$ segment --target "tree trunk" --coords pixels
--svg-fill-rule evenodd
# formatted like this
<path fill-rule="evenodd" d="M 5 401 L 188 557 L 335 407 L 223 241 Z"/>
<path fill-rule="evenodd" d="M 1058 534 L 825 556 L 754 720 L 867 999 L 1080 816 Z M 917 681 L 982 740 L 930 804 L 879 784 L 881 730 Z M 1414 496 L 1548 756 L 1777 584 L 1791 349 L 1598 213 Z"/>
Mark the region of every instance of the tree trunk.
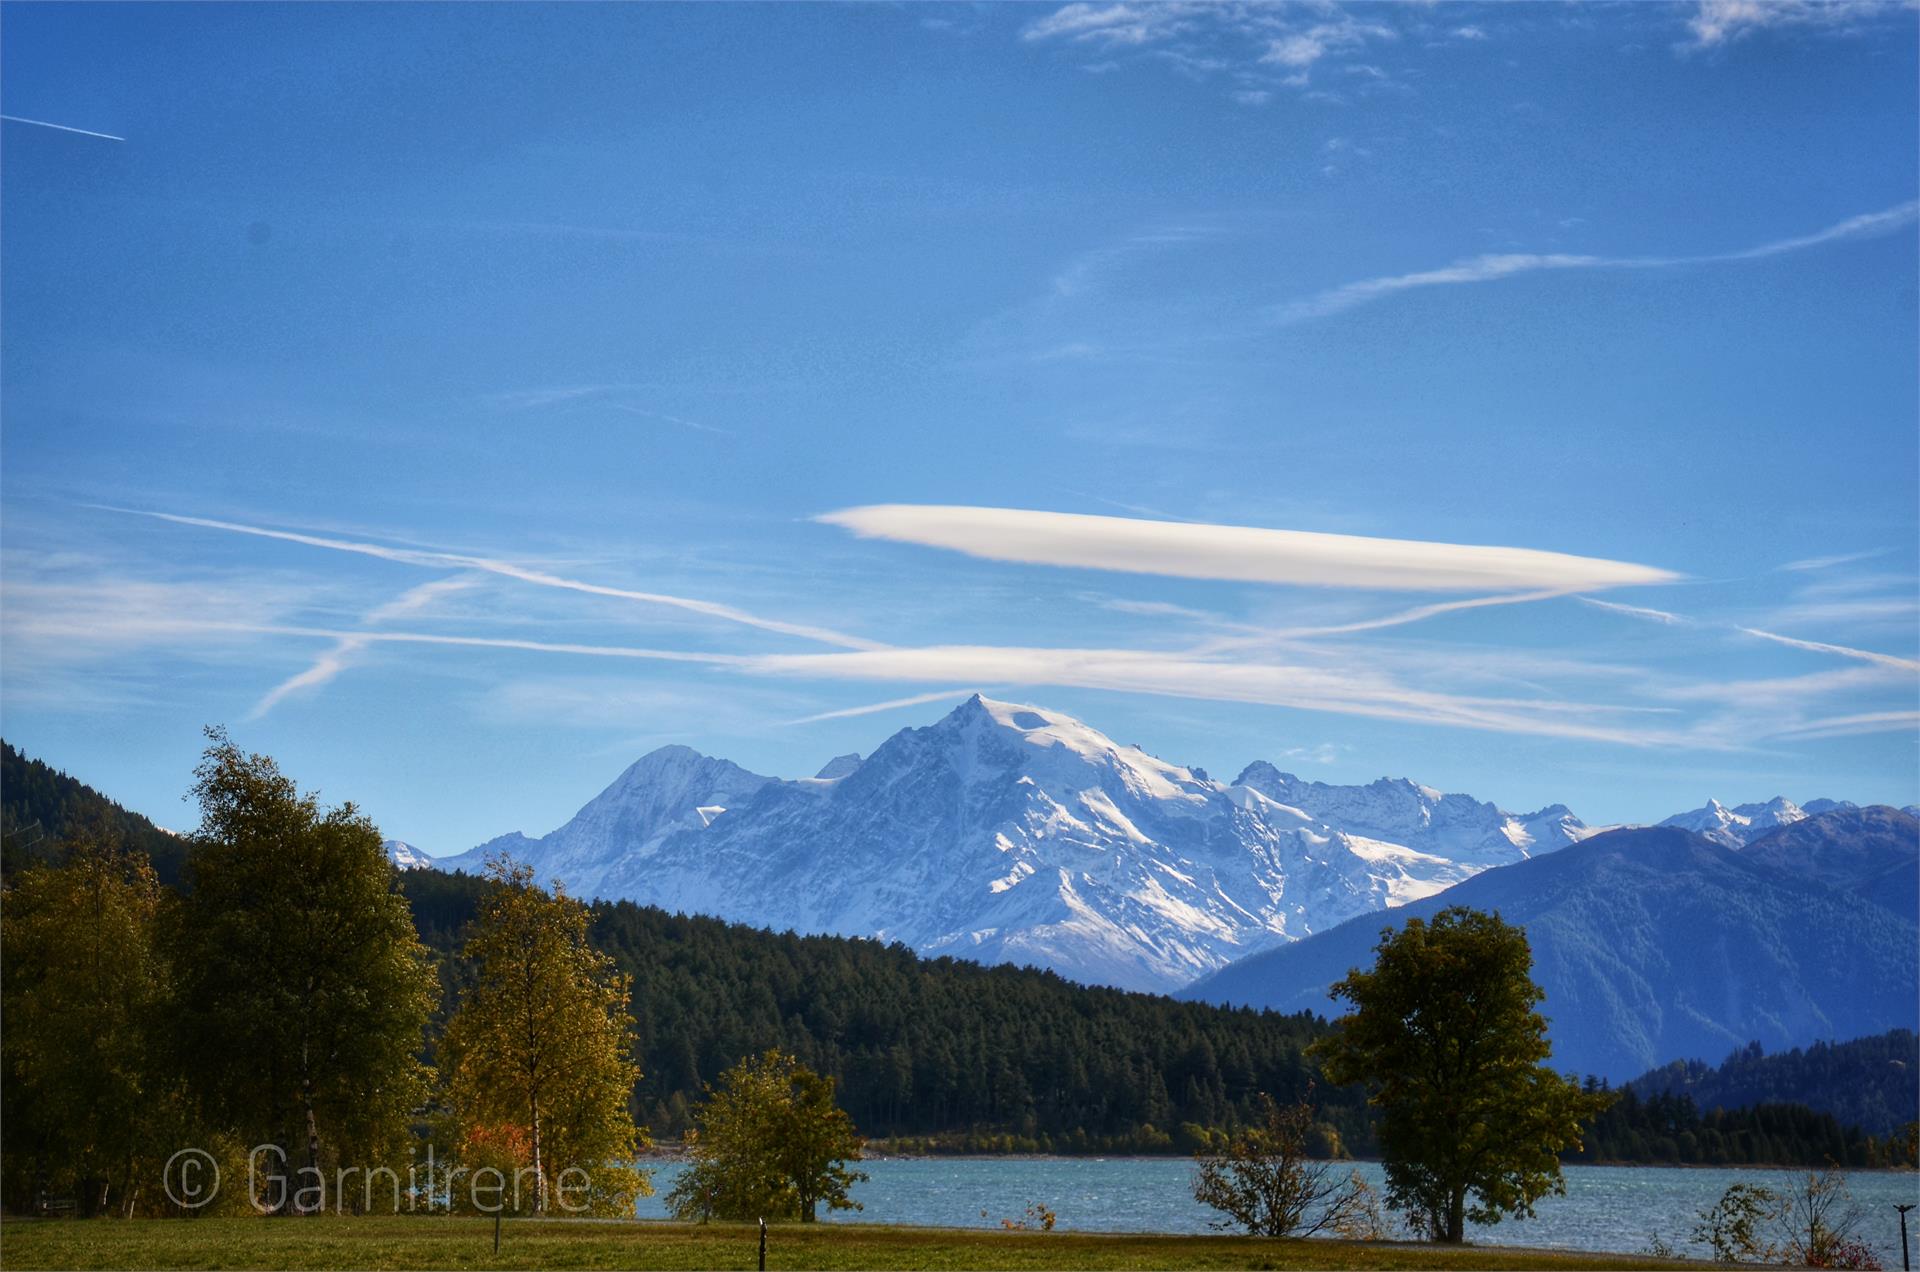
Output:
<path fill-rule="evenodd" d="M 1446 1225 L 1445 1242 L 1452 1244 L 1458 1244 L 1464 1242 L 1464 1211 L 1465 1189 L 1454 1189 L 1450 1195 Z"/>
<path fill-rule="evenodd" d="M 303 1040 L 301 1053 L 302 1073 L 302 1097 L 307 1136 L 306 1163 L 318 1181 L 322 1179 L 319 1167 L 319 1142 L 314 1104 L 314 1091 L 307 1045 Z M 323 1191 L 321 1204 L 313 1213 L 323 1213 L 325 1206 Z"/>
<path fill-rule="evenodd" d="M 546 1199 L 545 1175 L 543 1166 L 541 1136 L 542 1128 L 537 1096 L 531 1100 L 531 1121 L 533 1164 L 536 1174 L 536 1213 L 544 1215 Z"/>

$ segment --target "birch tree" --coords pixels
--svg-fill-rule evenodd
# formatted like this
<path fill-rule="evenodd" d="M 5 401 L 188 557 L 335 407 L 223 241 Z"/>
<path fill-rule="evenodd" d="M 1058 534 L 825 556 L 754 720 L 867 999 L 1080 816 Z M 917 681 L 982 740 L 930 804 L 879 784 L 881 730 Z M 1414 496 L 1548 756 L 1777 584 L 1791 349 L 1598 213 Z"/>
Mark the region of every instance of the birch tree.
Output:
<path fill-rule="evenodd" d="M 630 979 L 616 972 L 612 960 L 589 943 L 589 911 L 557 884 L 551 893 L 537 884 L 531 868 L 501 855 L 487 863 L 493 885 L 473 923 L 463 954 L 476 965 L 477 978 L 449 1021 L 439 1050 L 450 1102 L 467 1142 L 524 1142 L 528 1160 L 509 1188 L 508 1199 L 530 1192 L 534 1212 L 561 1209 L 630 1215 L 634 1198 L 652 1192 L 646 1175 L 632 1164 L 648 1141 L 630 1113 L 631 1094 L 640 1073 L 630 1056 L 633 1022 L 629 1012 Z"/>

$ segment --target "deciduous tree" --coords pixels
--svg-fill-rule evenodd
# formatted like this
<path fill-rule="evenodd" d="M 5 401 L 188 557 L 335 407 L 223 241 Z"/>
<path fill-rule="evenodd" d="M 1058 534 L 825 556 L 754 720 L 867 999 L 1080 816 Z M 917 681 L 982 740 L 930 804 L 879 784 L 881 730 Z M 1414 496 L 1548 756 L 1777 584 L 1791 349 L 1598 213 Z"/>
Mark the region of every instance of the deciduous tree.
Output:
<path fill-rule="evenodd" d="M 63 844 L 60 864 L 36 864 L 12 877 L 0 901 L 0 967 L 4 967 L 4 1097 L 9 1201 L 22 1206 L 40 1189 L 76 1199 L 84 1213 L 129 1206 L 140 1179 L 151 1173 L 172 1090 L 154 1048 L 165 995 L 165 970 L 155 942 L 161 890 L 146 855 L 126 851 L 115 828 L 102 819 Z"/>
<path fill-rule="evenodd" d="M 325 810 L 263 755 L 242 753 L 221 729 L 212 729 L 193 789 L 202 814 L 171 948 L 177 983 L 180 1062 L 210 1120 L 253 1143 L 276 1144 L 284 1156 L 289 1186 L 271 1188 L 265 1202 L 283 1209 L 316 1209 L 333 1201 L 320 1188 L 326 1161 L 362 1168 L 405 1159 L 410 1116 L 426 1099 L 426 1071 L 417 1058 L 436 983 L 377 829 L 351 803 Z"/>
<path fill-rule="evenodd" d="M 1216 1228 L 1242 1228 L 1250 1235 L 1272 1237 L 1311 1236 L 1323 1231 L 1345 1231 L 1364 1213 L 1370 1193 L 1357 1175 L 1328 1161 L 1314 1161 L 1308 1154 L 1309 1139 L 1315 1133 L 1313 1104 L 1306 1100 L 1282 1107 L 1264 1093 L 1260 1098 L 1262 1122 L 1233 1134 L 1221 1154 L 1202 1153 L 1198 1160 L 1193 1186 L 1194 1199 L 1222 1213 L 1224 1218 L 1213 1223 Z"/>
<path fill-rule="evenodd" d="M 687 1137 L 691 1163 L 666 1198 L 678 1218 L 752 1219 L 788 1216 L 812 1223 L 822 1201 L 831 1209 L 861 1209 L 846 1193 L 867 1175 L 846 1165 L 859 1160 L 864 1143 L 847 1114 L 834 1103 L 834 1081 L 810 1071 L 790 1055 L 771 1049 L 728 1070 L 694 1113 L 696 1127 Z"/>
<path fill-rule="evenodd" d="M 1557 1152 L 1578 1142 L 1582 1123 L 1598 1114 L 1608 1100 L 1547 1068 L 1546 1019 L 1534 1010 L 1545 994 L 1530 978 L 1531 955 L 1524 931 L 1485 913 L 1456 907 L 1384 932 L 1371 971 L 1353 970 L 1331 990 L 1355 1008 L 1315 1049 L 1334 1083 L 1366 1083 L 1380 1112 L 1379 1139 L 1387 1177 L 1389 1204 L 1408 1213 L 1415 1227 L 1442 1241 L 1461 1242 L 1467 1220 L 1490 1225 L 1506 1214 L 1529 1215 L 1539 1196 L 1565 1191 Z"/>
<path fill-rule="evenodd" d="M 629 1010 L 630 983 L 588 939 L 589 912 L 557 883 L 551 893 L 537 884 L 531 868 L 501 855 L 487 863 L 492 886 L 483 901 L 464 948 L 478 975 L 448 1023 L 439 1053 L 450 1100 L 467 1142 L 501 1142 L 518 1127 L 526 1145 L 533 1209 L 543 1212 L 556 1197 L 564 1209 L 630 1215 L 635 1198 L 652 1192 L 648 1177 L 632 1163 L 649 1141 L 632 1116 L 630 1101 L 640 1071 L 630 1058 L 633 1023 Z M 569 1180 L 587 1180 L 585 1197 L 569 1187 Z"/>

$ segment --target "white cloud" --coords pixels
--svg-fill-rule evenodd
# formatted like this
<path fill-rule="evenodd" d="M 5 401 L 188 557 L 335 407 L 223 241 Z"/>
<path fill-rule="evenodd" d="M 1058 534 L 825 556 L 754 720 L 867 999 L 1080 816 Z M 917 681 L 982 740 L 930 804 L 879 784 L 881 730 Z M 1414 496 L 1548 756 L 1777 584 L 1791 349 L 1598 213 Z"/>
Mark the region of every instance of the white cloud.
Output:
<path fill-rule="evenodd" d="M 1260 61 L 1297 70 L 1310 67 L 1329 53 L 1357 48 L 1373 39 L 1394 39 L 1396 34 L 1388 27 L 1344 17 L 1337 21 L 1317 23 L 1305 29 L 1272 39 Z"/>
<path fill-rule="evenodd" d="M 1311 69 L 1363 50 L 1371 42 L 1396 40 L 1399 34 L 1390 26 L 1353 17 L 1331 0 L 1299 7 L 1264 4 L 1189 3 L 1177 0 L 1161 3 L 1069 3 L 1024 26 L 1020 37 L 1027 42 L 1053 41 L 1097 50 L 1104 59 L 1083 69 L 1103 72 L 1120 69 L 1115 54 L 1138 51 L 1195 79 L 1231 71 L 1245 86 L 1231 96 L 1242 105 L 1260 105 L 1268 99 L 1275 72 L 1287 72 L 1278 82 L 1288 87 L 1305 88 Z"/>
<path fill-rule="evenodd" d="M 1226 525 L 1187 523 L 987 507 L 879 505 L 838 510 L 815 518 L 867 537 L 946 548 L 984 559 L 1195 578 L 1326 587 L 1424 591 L 1529 591 L 1590 589 L 1671 582 L 1680 576 L 1655 567 L 1520 548 L 1448 544 Z"/>
<path fill-rule="evenodd" d="M 1883 235 L 1913 223 L 1920 211 L 1920 201 L 1911 201 L 1877 212 L 1851 217 L 1812 234 L 1783 239 L 1732 252 L 1692 256 L 1648 257 L 1612 257 L 1558 253 L 1542 254 L 1520 253 L 1481 255 L 1435 269 L 1379 277 L 1345 284 L 1271 310 L 1274 321 L 1290 323 L 1331 315 L 1400 293 L 1430 287 L 1485 283 L 1521 274 L 1557 270 L 1614 269 L 1649 269 L 1731 263 L 1771 257 L 1837 241 Z"/>
<path fill-rule="evenodd" d="M 1737 39 L 1756 30 L 1775 28 L 1844 29 L 1878 17 L 1912 7 L 1911 2 L 1903 5 L 1896 0 L 1699 0 L 1688 25 L 1697 47 L 1710 47 Z"/>
<path fill-rule="evenodd" d="M 1192 6 L 1179 3 L 1117 3 L 1111 4 L 1071 3 L 1026 26 L 1021 39 L 1031 42 L 1058 38 L 1107 46 L 1137 46 L 1159 39 L 1177 29 L 1190 13 Z"/>

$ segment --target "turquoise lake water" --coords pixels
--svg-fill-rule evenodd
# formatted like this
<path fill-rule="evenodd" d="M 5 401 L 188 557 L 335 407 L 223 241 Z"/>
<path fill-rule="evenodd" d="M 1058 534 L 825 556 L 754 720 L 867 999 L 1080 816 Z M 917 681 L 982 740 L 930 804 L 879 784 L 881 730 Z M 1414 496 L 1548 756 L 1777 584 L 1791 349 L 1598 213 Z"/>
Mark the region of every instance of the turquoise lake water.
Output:
<path fill-rule="evenodd" d="M 1002 1218 L 1018 1219 L 1029 1203 L 1041 1203 L 1056 1213 L 1061 1230 L 1205 1233 L 1213 1213 L 1194 1202 L 1190 1194 L 1191 1162 L 1166 1158 L 1021 1158 L 891 1158 L 863 1164 L 871 1178 L 851 1192 L 865 1209 L 822 1216 L 832 1221 L 999 1228 Z M 1698 1211 L 1713 1205 L 1731 1182 L 1746 1181 L 1781 1189 L 1797 1177 L 1794 1171 L 1575 1166 L 1566 1168 L 1567 1194 L 1539 1202 L 1536 1217 L 1470 1231 L 1470 1240 L 1483 1243 L 1626 1252 L 1644 1251 L 1656 1235 L 1684 1253 L 1694 1253 L 1686 1239 Z M 1855 1234 L 1877 1250 L 1885 1267 L 1900 1267 L 1899 1227 L 1894 1202 L 1920 1202 L 1920 1176 L 1911 1173 L 1861 1172 L 1848 1176 L 1848 1188 L 1867 1216 Z M 656 1196 L 640 1202 L 641 1217 L 666 1217 L 661 1199 L 682 1167 L 676 1162 L 655 1163 Z M 1377 1188 L 1381 1183 L 1381 1169 L 1371 1162 L 1355 1166 Z M 1910 1235 L 1920 1246 L 1920 1210 L 1909 1216 Z"/>

